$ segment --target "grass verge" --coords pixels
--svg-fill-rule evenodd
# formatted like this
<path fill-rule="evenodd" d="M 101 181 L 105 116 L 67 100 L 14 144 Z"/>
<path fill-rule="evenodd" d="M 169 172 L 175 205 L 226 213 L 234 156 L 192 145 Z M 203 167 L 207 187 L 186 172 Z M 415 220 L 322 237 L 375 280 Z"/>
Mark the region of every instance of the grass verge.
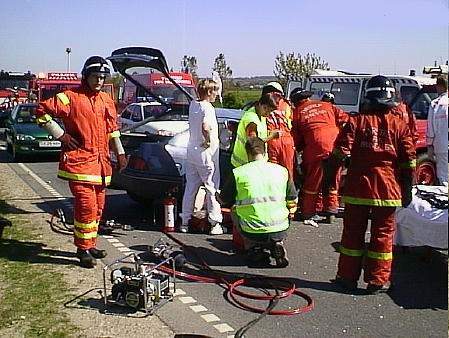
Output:
<path fill-rule="evenodd" d="M 65 282 L 62 273 L 57 271 L 54 265 L 50 264 L 49 253 L 44 249 L 45 245 L 36 241 L 36 233 L 32 226 L 24 220 L 16 218 L 12 219 L 8 206 L 0 197 L 0 216 L 11 219 L 14 226 L 5 228 L 0 244 L 0 336 L 3 336 L 2 332 L 15 332 L 13 335 L 29 337 L 43 336 L 48 337 L 66 337 L 75 335 L 78 330 L 70 321 L 68 315 L 64 312 L 63 303 L 70 298 L 69 287 Z"/>

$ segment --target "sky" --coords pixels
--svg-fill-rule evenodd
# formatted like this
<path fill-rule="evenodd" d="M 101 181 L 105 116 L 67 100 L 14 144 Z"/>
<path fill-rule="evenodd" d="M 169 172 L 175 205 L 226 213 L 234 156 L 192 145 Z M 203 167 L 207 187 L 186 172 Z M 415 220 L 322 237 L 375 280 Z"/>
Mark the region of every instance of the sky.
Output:
<path fill-rule="evenodd" d="M 314 53 L 330 64 L 331 69 L 359 72 L 408 75 L 410 69 L 415 69 L 419 75 L 424 66 L 445 62 L 448 58 L 448 0 L 377 0 L 373 1 L 355 0 L 249 0 L 204 1 L 200 0 L 90 0 L 0 0 L 0 69 L 7 71 L 30 71 L 34 73 L 54 71 L 67 71 L 68 66 L 67 47 L 71 48 L 70 59 L 70 71 L 80 72 L 84 62 L 91 55 L 109 56 L 115 49 L 130 46 L 143 46 L 161 49 L 170 67 L 179 69 L 183 55 L 195 56 L 198 61 L 198 72 L 200 76 L 210 76 L 214 60 L 222 52 L 235 77 L 248 76 L 273 75 L 275 57 L 279 52 L 301 54 Z"/>

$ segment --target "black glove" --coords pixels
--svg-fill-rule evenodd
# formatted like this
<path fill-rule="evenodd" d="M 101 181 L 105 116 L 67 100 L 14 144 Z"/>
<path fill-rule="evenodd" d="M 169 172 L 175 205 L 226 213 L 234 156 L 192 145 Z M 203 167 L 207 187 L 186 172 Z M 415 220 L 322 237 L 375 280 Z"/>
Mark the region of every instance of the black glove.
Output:
<path fill-rule="evenodd" d="M 62 147 L 67 150 L 71 151 L 76 149 L 80 147 L 80 143 L 74 138 L 69 134 L 65 133 L 58 139 L 62 144 Z"/>
<path fill-rule="evenodd" d="M 401 180 L 402 200 L 402 207 L 405 208 L 411 203 L 412 199 L 412 179 L 410 178 L 404 178 Z"/>
<path fill-rule="evenodd" d="M 349 168 L 351 161 L 351 156 L 349 155 L 347 156 L 343 159 L 343 161 L 344 167 Z"/>
<path fill-rule="evenodd" d="M 321 161 L 323 162 L 322 163 L 323 174 L 322 185 L 322 190 L 327 196 L 330 187 L 335 177 L 339 166 L 338 165 L 335 159 L 331 156 Z"/>

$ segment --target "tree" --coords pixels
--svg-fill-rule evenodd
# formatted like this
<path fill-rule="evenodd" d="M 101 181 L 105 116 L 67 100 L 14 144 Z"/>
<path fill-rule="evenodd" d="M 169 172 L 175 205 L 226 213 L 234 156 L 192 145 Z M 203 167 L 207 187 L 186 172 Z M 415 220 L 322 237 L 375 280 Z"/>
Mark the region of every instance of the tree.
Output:
<path fill-rule="evenodd" d="M 328 63 L 321 59 L 322 58 L 313 53 L 312 54 L 308 53 L 304 56 L 299 53 L 296 54 L 292 53 L 285 54 L 282 52 L 278 52 L 280 53 L 276 56 L 274 74 L 280 83 L 285 86 L 289 80 L 298 80 L 302 77 L 309 75 L 316 69 L 328 69 Z"/>
<path fill-rule="evenodd" d="M 121 74 L 117 73 L 113 73 L 111 77 L 109 79 L 108 77 L 107 83 L 111 83 L 113 84 L 114 92 L 114 96 L 117 100 L 118 99 L 119 89 L 123 84 L 123 77 Z"/>
<path fill-rule="evenodd" d="M 214 65 L 212 69 L 214 71 L 218 72 L 219 75 L 223 82 L 224 83 L 228 82 L 226 80 L 232 76 L 232 72 L 231 68 L 227 65 L 224 54 L 220 53 L 215 59 L 214 61 Z"/>
<path fill-rule="evenodd" d="M 192 74 L 193 77 L 197 77 L 197 71 L 198 67 L 197 62 L 197 58 L 194 56 L 190 56 L 184 55 L 182 60 L 181 63 L 181 71 Z"/>

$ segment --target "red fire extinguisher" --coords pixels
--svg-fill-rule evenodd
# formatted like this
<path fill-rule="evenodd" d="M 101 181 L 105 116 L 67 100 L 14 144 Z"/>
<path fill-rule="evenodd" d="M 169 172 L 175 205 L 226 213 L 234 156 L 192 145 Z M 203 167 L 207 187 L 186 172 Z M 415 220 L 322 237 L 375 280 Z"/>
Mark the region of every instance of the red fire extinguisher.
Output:
<path fill-rule="evenodd" d="M 168 194 L 168 196 L 163 200 L 164 210 L 164 232 L 174 232 L 175 230 L 176 211 L 176 207 L 177 203 L 176 198 Z"/>

